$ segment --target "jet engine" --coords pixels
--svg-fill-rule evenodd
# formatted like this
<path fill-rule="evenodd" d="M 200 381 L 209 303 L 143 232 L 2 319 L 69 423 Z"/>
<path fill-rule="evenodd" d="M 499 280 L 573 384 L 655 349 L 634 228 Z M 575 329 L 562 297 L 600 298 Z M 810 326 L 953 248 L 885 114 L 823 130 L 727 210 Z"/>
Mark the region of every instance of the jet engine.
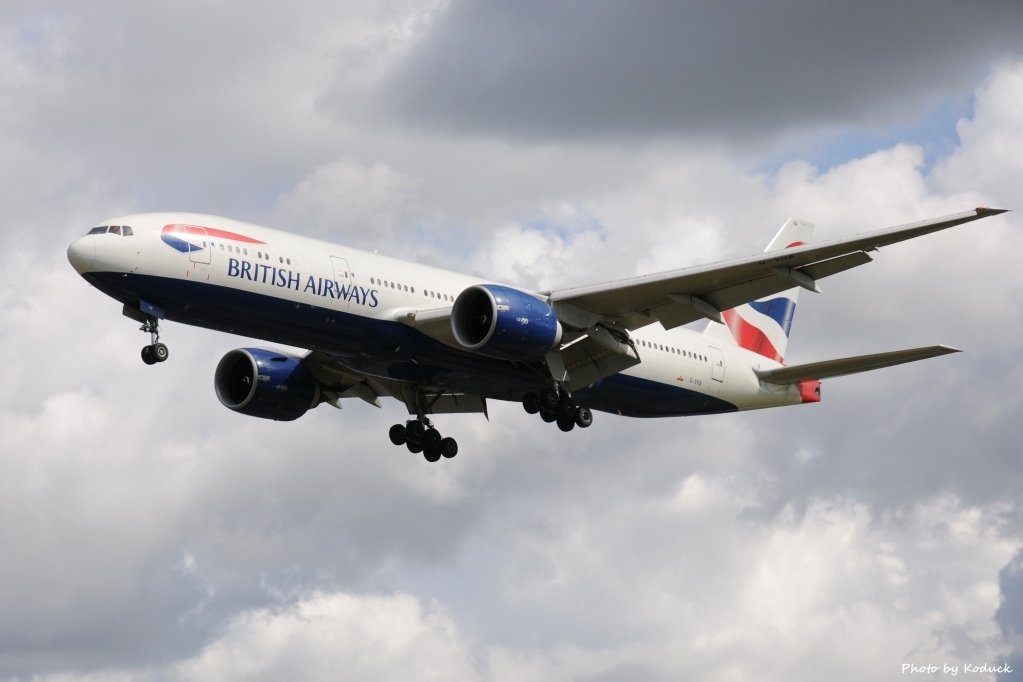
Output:
<path fill-rule="evenodd" d="M 452 331 L 457 342 L 466 349 L 492 357 L 511 360 L 532 360 L 542 358 L 545 353 L 561 341 L 562 328 L 551 306 L 543 300 L 529 293 L 499 285 L 487 284 L 471 286 L 458 295 L 453 306 L 451 319 Z"/>
<path fill-rule="evenodd" d="M 281 421 L 291 421 L 298 418 L 319 403 L 320 391 L 318 383 L 299 358 L 285 354 L 257 348 L 244 348 L 230 351 L 220 360 L 216 369 L 214 383 L 217 396 L 223 405 L 237 412 L 250 416 Z"/>

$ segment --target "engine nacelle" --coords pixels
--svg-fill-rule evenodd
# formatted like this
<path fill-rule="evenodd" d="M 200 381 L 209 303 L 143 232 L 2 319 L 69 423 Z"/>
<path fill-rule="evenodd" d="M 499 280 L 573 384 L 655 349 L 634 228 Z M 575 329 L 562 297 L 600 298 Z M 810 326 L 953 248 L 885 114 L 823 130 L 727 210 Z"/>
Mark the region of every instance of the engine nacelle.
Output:
<path fill-rule="evenodd" d="M 229 351 L 220 361 L 216 369 L 214 383 L 217 396 L 222 404 L 232 410 L 250 416 L 281 421 L 290 421 L 301 417 L 304 413 L 318 404 L 320 395 L 319 385 L 300 359 L 289 355 L 257 348 L 246 348 Z"/>
<path fill-rule="evenodd" d="M 452 309 L 451 326 L 456 341 L 465 348 L 487 356 L 513 360 L 527 360 L 538 359 L 561 341 L 562 328 L 552 308 L 544 301 L 528 293 L 504 286 L 488 284 L 471 286 L 458 295 Z"/>

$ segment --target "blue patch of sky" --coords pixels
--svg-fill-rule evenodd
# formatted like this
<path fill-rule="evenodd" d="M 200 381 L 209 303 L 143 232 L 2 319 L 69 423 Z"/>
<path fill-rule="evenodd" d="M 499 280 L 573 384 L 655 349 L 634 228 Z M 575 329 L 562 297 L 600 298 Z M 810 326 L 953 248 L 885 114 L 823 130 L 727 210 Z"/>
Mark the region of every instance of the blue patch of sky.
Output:
<path fill-rule="evenodd" d="M 537 218 L 526 222 L 522 225 L 527 229 L 536 231 L 546 236 L 553 236 L 568 244 L 577 235 L 584 232 L 591 232 L 596 234 L 600 240 L 605 240 L 606 232 L 602 224 L 592 216 L 585 216 L 571 224 L 560 224 L 545 218 Z"/>
<path fill-rule="evenodd" d="M 795 160 L 803 160 L 813 165 L 821 173 L 852 160 L 865 157 L 877 151 L 891 148 L 900 143 L 919 145 L 924 153 L 923 173 L 928 173 L 936 161 L 952 152 L 959 143 L 956 125 L 960 119 L 971 117 L 974 101 L 972 93 L 955 98 L 945 98 L 913 120 L 893 123 L 887 126 L 867 124 L 834 128 L 800 137 L 758 164 L 755 171 L 773 174 L 785 163 Z"/>

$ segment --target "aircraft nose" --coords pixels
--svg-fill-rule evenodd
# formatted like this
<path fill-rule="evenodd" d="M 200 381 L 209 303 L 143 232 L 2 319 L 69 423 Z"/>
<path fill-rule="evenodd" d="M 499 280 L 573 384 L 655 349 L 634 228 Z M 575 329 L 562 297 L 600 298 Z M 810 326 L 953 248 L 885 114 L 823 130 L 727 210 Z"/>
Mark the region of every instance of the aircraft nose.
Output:
<path fill-rule="evenodd" d="M 90 270 L 95 260 L 95 240 L 88 237 L 80 237 L 69 245 L 67 252 L 68 260 L 74 268 L 79 274 L 84 274 Z"/>

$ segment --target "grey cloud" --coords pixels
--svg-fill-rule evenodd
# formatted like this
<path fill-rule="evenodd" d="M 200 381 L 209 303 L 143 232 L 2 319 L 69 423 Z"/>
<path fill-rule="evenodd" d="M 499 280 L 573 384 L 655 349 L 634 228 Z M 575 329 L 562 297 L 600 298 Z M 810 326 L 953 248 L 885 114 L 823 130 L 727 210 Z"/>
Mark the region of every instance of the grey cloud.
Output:
<path fill-rule="evenodd" d="M 779 3 L 715 2 L 566 2 L 456 2 L 383 84 L 379 109 L 384 115 L 395 115 L 402 125 L 460 132 L 544 139 L 682 135 L 697 139 L 707 136 L 720 140 L 770 138 L 805 126 L 882 125 L 909 120 L 976 81 L 994 55 L 1019 53 L 1018 37 L 1023 30 L 1023 6 L 995 0 L 967 5 L 926 1 L 824 4 L 803 0 L 788 0 Z"/>
<path fill-rule="evenodd" d="M 1013 674 L 1003 673 L 998 675 L 998 680 L 1009 680 L 1023 669 L 1023 549 L 999 572 L 999 585 L 1001 597 L 1001 603 L 995 615 L 996 620 L 1003 634 L 1010 638 L 1014 648 L 1005 656 L 1004 662 L 1012 667 Z"/>
<path fill-rule="evenodd" d="M 197 208 L 273 224 L 274 213 L 298 232 L 358 234 L 366 246 L 412 256 L 426 241 L 436 262 L 452 267 L 509 265 L 511 275 L 567 285 L 753 252 L 789 213 L 816 221 L 822 238 L 962 209 L 981 199 L 1014 207 L 1019 100 L 998 69 L 999 114 L 970 123 L 974 135 L 934 181 L 904 147 L 818 177 L 803 163 L 757 177 L 730 153 L 696 150 L 683 141 L 617 147 L 573 133 L 625 129 L 630 110 L 602 111 L 597 90 L 650 100 L 624 64 L 590 90 L 590 114 L 563 98 L 549 128 L 498 112 L 492 122 L 424 106 L 425 122 L 453 135 L 417 128 L 375 95 L 373 78 L 344 90 L 352 101 L 340 123 L 325 123 L 316 98 L 334 75 L 331 29 L 368 25 L 343 45 L 366 60 L 394 20 L 311 2 L 246 18 L 246 12 L 177 3 L 174 11 L 123 13 L 104 3 L 83 14 L 64 2 L 30 42 L 0 54 L 15 65 L 1 76 L 0 176 L 6 188 L 0 340 L 8 359 L 0 365 L 0 538 L 0 676 L 187 678 L 206 663 L 245 666 L 224 648 L 240 632 L 257 652 L 262 634 L 320 594 L 408 594 L 443 611 L 427 641 L 448 642 L 493 678 L 677 677 L 680 670 L 714 675 L 726 660 L 767 679 L 817 678 L 828 663 L 852 661 L 836 678 L 893 677 L 903 652 L 1003 647 L 988 586 L 1016 550 L 1021 532 L 1016 416 L 1019 412 L 1018 213 L 882 252 L 875 264 L 826 282 L 824 297 L 801 299 L 792 359 L 805 360 L 940 340 L 964 346 L 968 353 L 870 376 L 828 381 L 823 405 L 698 419 L 640 421 L 601 415 L 593 429 L 568 435 L 534 424 L 517 405 L 493 405 L 490 418 L 444 417 L 442 428 L 458 436 L 464 453 L 437 468 L 387 443 L 386 427 L 406 416 L 399 405 L 322 407 L 293 425 L 266 423 L 232 414 L 218 405 L 209 383 L 218 356 L 230 347 L 268 344 L 167 324 L 172 362 L 151 369 L 140 365 L 138 326 L 72 272 L 62 255 L 68 241 L 97 219 L 134 210 Z M 534 94 L 557 78 L 523 71 L 550 57 L 600 65 L 624 52 L 611 42 L 571 53 L 550 40 L 570 9 L 525 6 L 552 19 L 515 43 L 495 41 L 507 67 L 494 78 Z M 519 7 L 455 6 L 407 59 L 430 78 L 443 50 L 461 49 L 463 27 L 530 23 Z M 934 97 L 961 84 L 1001 32 L 985 43 L 934 57 L 949 81 L 909 86 Z M 614 25 L 640 32 L 644 19 L 596 4 L 575 30 L 594 44 Z M 721 51 L 757 55 L 769 37 L 722 30 L 719 19 Z M 665 95 L 661 114 L 640 118 L 653 138 L 675 129 L 677 97 Z M 630 41 L 639 61 L 670 47 L 671 30 L 651 26 L 649 41 Z M 269 668 L 283 677 L 309 669 L 285 646 Z M 1013 624 L 1015 572 L 1003 573 L 1001 622 Z M 509 143 L 507 130 L 573 136 L 537 145 Z M 359 228 L 379 214 L 395 244 Z M 653 24 L 670 24 L 673 9 L 652 6 Z M 935 33 L 959 9 L 920 22 Z M 700 641 L 699 661 L 679 653 L 679 643 Z M 979 13 L 973 6 L 963 35 L 977 37 Z M 1016 5 L 990 9 L 1011 27 Z M 359 120 L 374 105 L 395 119 Z M 138 42 L 134 63 L 122 63 L 126 42 Z M 894 86 L 879 72 L 877 101 Z M 772 103 L 776 123 L 793 104 Z M 191 30 L 197 40 L 193 52 L 181 52 Z M 526 253 L 518 229 L 537 247 Z M 937 627 L 949 642 L 930 642 Z"/>
<path fill-rule="evenodd" d="M 999 584 L 1001 596 L 1001 603 L 995 616 L 1000 627 L 1005 634 L 1015 636 L 1023 636 L 1023 549 L 1002 570 L 999 574 Z"/>

